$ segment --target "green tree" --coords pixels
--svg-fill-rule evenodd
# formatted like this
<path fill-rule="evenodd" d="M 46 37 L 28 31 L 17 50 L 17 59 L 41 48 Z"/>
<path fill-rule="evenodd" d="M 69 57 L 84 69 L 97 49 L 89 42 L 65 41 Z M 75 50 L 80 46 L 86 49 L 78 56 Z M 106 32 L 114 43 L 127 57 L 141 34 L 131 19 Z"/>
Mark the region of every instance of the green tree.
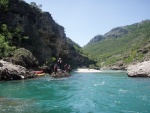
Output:
<path fill-rule="evenodd" d="M 0 34 L 0 58 L 7 57 L 5 56 L 10 56 L 13 52 L 15 49 L 15 47 L 13 46 L 9 46 L 8 42 L 5 41 L 5 36 L 4 36 Z"/>
<path fill-rule="evenodd" d="M 54 61 L 55 63 L 56 59 L 55 57 L 51 57 L 51 58 L 46 59 L 46 64 L 47 66 L 51 66 Z"/>
<path fill-rule="evenodd" d="M 41 12 L 42 11 L 41 7 L 42 9 L 42 5 L 40 5 L 42 4 L 38 5 L 34 2 L 32 2 L 30 3 L 31 7 L 33 7 L 37 9 Z"/>
<path fill-rule="evenodd" d="M 0 0 L 0 9 L 3 11 L 7 11 L 8 9 L 8 5 L 9 1 L 7 0 Z"/>

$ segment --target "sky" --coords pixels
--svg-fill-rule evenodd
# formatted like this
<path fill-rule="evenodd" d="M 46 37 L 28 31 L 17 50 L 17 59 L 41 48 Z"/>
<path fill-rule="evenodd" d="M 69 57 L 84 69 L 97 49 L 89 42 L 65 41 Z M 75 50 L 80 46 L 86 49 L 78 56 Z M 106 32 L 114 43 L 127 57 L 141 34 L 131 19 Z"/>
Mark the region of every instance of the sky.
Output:
<path fill-rule="evenodd" d="M 42 4 L 42 11 L 49 12 L 57 23 L 63 26 L 65 29 L 66 36 L 68 37 L 78 44 L 82 47 L 88 43 L 95 36 L 100 34 L 103 35 L 108 32 L 113 28 L 122 26 L 129 25 L 148 19 L 150 19 L 150 0 L 23 0 L 29 3 L 34 2 L 38 5 Z"/>

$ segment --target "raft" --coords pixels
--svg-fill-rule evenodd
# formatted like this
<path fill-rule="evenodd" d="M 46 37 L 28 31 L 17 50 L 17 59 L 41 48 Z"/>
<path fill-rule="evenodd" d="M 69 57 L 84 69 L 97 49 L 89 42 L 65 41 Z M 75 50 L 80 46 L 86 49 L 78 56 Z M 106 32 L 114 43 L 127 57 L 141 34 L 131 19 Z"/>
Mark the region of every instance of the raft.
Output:
<path fill-rule="evenodd" d="M 34 71 L 34 72 L 36 75 L 44 73 L 43 72 L 43 70 L 39 70 L 41 71 Z"/>
<path fill-rule="evenodd" d="M 43 73 L 39 73 L 41 74 L 37 74 L 35 75 L 41 76 L 45 76 L 47 74 Z"/>

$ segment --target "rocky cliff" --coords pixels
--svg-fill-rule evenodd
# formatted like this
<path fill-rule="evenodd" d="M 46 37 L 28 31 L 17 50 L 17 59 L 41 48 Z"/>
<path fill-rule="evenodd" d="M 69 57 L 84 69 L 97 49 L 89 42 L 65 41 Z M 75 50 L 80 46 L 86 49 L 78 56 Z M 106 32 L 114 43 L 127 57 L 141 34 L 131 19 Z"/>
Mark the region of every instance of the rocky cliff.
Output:
<path fill-rule="evenodd" d="M 103 35 L 96 35 L 95 37 L 90 40 L 88 44 L 89 44 L 95 43 L 100 41 L 105 37 Z"/>
<path fill-rule="evenodd" d="M 120 27 L 114 28 L 105 34 L 103 35 L 97 35 L 93 38 L 91 39 L 87 45 L 101 41 L 103 40 L 101 39 L 112 38 L 118 38 L 122 37 L 128 33 L 129 32 L 126 26 L 124 27 Z"/>
<path fill-rule="evenodd" d="M 110 31 L 105 34 L 104 35 L 105 38 L 119 38 L 125 35 L 130 31 L 128 29 L 125 25 L 124 27 L 120 27 L 114 28 Z"/>
<path fill-rule="evenodd" d="M 88 61 L 89 61 L 87 57 L 83 56 L 82 54 L 78 52 L 74 49 L 73 45 L 70 45 L 67 41 L 66 35 L 64 31 L 64 27 L 56 23 L 53 19 L 50 13 L 46 12 L 42 12 L 38 7 L 31 5 L 30 5 L 23 1 L 19 0 L 9 0 L 8 3 L 8 9 L 4 11 L 0 9 L 0 22 L 5 24 L 10 27 L 20 29 L 24 36 L 28 37 L 28 41 L 27 43 L 23 43 L 22 42 L 21 47 L 25 48 L 30 51 L 33 55 L 38 61 L 40 65 L 44 64 L 46 60 L 47 59 L 53 57 L 57 57 L 55 58 L 62 57 L 64 60 L 64 62 L 68 62 L 69 59 L 72 64 L 73 61 L 75 65 L 81 64 L 79 65 L 86 65 Z"/>

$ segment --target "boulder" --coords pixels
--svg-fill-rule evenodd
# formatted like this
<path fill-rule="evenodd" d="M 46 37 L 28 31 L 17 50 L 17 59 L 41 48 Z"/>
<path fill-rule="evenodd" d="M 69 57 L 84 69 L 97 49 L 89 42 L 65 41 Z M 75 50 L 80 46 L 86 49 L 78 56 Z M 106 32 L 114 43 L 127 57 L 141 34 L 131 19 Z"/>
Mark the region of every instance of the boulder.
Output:
<path fill-rule="evenodd" d="M 12 58 L 12 63 L 15 64 L 20 65 L 27 68 L 32 69 L 39 66 L 39 62 L 38 61 L 33 55 L 30 51 L 24 48 L 20 48 L 16 50 L 15 49 L 14 56 Z"/>
<path fill-rule="evenodd" d="M 51 75 L 52 77 L 57 78 L 67 77 L 72 76 L 70 74 L 61 70 L 59 70 L 55 73 L 54 71 Z"/>
<path fill-rule="evenodd" d="M 17 65 L 12 64 L 12 63 L 1 60 L 0 61 L 0 65 L 1 63 L 0 70 L 0 81 L 14 80 L 18 80 L 30 78 L 36 77 L 35 76 L 33 72 L 28 70 L 24 67 Z"/>
<path fill-rule="evenodd" d="M 137 65 L 130 65 L 127 69 L 127 75 L 130 77 L 150 77 L 150 61 L 144 61 L 144 62 L 136 64 Z"/>

